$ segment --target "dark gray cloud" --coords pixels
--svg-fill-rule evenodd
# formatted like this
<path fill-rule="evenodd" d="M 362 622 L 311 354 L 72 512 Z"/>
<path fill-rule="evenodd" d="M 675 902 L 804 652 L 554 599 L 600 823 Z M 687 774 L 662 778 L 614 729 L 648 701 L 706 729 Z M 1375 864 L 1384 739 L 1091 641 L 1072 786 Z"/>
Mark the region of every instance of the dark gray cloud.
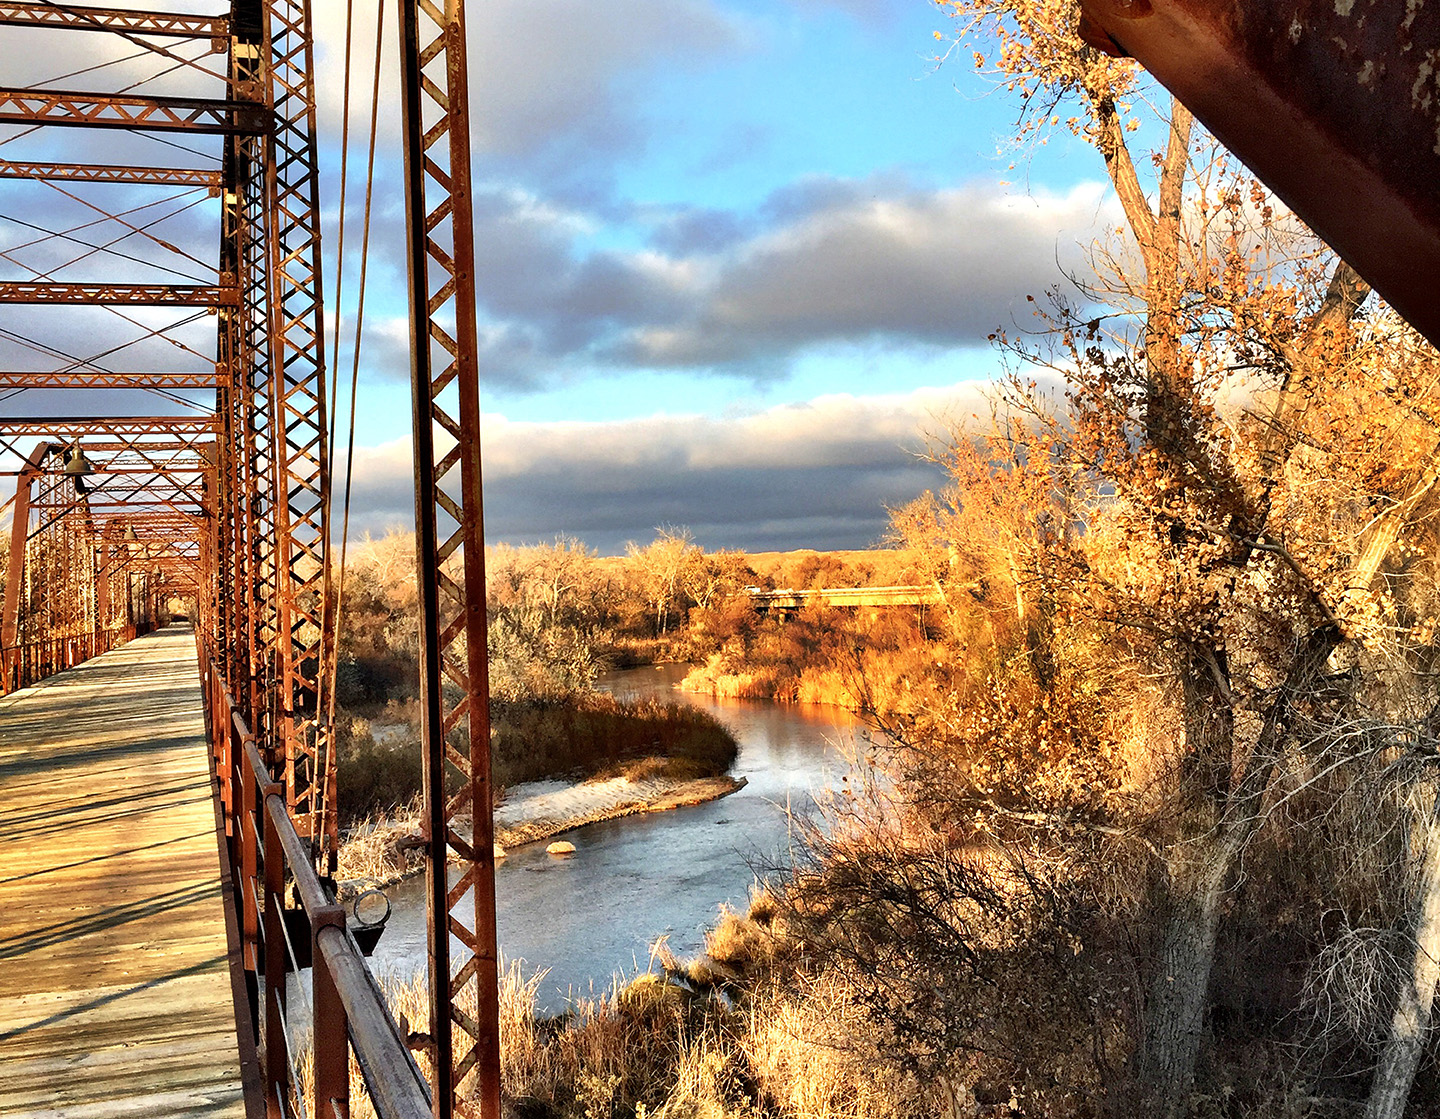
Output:
<path fill-rule="evenodd" d="M 887 524 L 886 510 L 944 482 L 935 468 L 914 456 L 927 432 L 986 410 L 979 385 L 887 397 L 833 396 L 731 419 L 665 416 L 601 423 L 509 423 L 503 417 L 487 416 L 484 442 L 487 540 L 517 542 L 534 541 L 569 532 L 606 552 L 619 552 L 627 540 L 649 540 L 656 524 L 688 524 L 706 547 L 781 548 L 863 548 L 881 539 Z M 352 532 L 380 532 L 390 525 L 411 523 L 409 442 L 399 441 L 357 452 Z"/>
<path fill-rule="evenodd" d="M 1084 264 L 1077 242 L 1089 239 L 1108 215 L 1099 184 L 1082 186 L 1062 195 L 1010 195 L 997 183 L 928 191 L 891 176 L 863 180 L 813 178 L 791 185 L 748 213 L 704 208 L 637 211 L 632 219 L 648 239 L 641 249 L 595 247 L 596 221 L 589 214 L 508 186 L 476 190 L 475 204 L 484 375 L 491 384 L 538 388 L 557 375 L 606 365 L 685 369 L 757 378 L 783 377 L 792 358 L 815 347 L 872 342 L 938 348 L 976 345 L 997 328 L 1030 321 L 1026 295 L 1039 294 Z M 383 252 L 400 252 L 394 238 Z"/>
<path fill-rule="evenodd" d="M 821 342 L 854 342 L 879 336 L 902 342 L 947 346 L 974 343 L 1025 315 L 1025 297 L 1063 281 L 1065 270 L 1083 266 L 1075 241 L 1096 223 L 1102 195 L 1098 188 L 1081 188 L 1063 196 L 1006 196 L 994 187 L 982 185 L 942 191 L 890 191 L 877 187 L 861 195 L 839 186 L 812 194 L 818 205 L 729 252 L 713 264 L 708 282 L 697 285 L 690 315 L 679 321 L 634 329 L 615 347 L 616 360 L 655 366 L 720 367 L 776 358 Z M 783 204 L 788 213 L 798 209 L 793 199 Z"/>
<path fill-rule="evenodd" d="M 697 207 L 650 216 L 651 244 L 656 251 L 676 257 L 715 253 L 728 249 L 752 235 L 754 223 L 733 212 L 712 208 Z"/>

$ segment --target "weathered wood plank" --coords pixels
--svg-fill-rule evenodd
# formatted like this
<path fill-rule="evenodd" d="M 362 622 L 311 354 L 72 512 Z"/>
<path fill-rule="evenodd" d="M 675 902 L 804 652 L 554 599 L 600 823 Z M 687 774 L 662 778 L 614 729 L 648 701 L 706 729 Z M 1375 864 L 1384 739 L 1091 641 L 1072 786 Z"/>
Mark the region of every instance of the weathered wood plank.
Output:
<path fill-rule="evenodd" d="M 190 630 L 172 627 L 0 700 L 0 1115 L 60 1119 L 134 1115 L 149 1118 L 244 1115 L 211 794 L 193 641 Z"/>

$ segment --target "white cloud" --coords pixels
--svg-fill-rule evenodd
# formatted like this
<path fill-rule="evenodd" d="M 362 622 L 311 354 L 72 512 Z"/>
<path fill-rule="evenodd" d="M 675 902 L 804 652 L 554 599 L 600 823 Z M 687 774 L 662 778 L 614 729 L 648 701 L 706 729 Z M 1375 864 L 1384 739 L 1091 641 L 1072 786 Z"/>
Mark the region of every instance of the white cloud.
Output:
<path fill-rule="evenodd" d="M 662 61 L 684 66 L 700 64 L 738 48 L 744 32 L 735 19 L 707 0 L 490 0 L 467 8 L 471 140 L 477 156 L 528 159 L 560 150 L 568 160 L 610 159 L 616 152 L 630 150 L 643 139 L 637 91 L 626 84 L 630 76 Z M 336 0 L 319 0 L 315 8 L 321 114 L 328 131 L 338 138 L 343 91 L 345 5 Z M 368 107 L 372 77 L 376 8 L 356 12 L 352 98 Z M 392 43 L 382 74 L 381 99 L 384 134 L 393 138 L 399 125 L 399 86 L 391 25 L 386 39 Z"/>

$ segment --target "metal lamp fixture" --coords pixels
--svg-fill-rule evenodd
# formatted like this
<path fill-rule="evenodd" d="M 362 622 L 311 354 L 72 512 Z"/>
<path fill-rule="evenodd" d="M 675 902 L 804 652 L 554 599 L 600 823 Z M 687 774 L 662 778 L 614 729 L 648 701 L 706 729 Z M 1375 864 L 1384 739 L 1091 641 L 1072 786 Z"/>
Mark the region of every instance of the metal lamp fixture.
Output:
<path fill-rule="evenodd" d="M 85 455 L 78 440 L 73 447 L 66 452 L 63 471 L 65 475 L 74 478 L 93 476 L 95 472 Z"/>

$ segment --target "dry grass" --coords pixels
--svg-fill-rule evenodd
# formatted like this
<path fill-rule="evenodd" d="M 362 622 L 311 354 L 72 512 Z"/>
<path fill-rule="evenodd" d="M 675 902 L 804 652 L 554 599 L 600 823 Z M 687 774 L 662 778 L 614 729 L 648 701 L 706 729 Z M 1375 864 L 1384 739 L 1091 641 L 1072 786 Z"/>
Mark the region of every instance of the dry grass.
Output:
<path fill-rule="evenodd" d="M 558 1018 L 537 1015 L 536 992 L 545 972 L 525 976 L 515 964 L 503 971 L 500 993 L 502 1081 L 506 1115 L 540 1119 L 887 1119 L 919 1115 L 917 1090 L 875 1052 L 865 1021 L 844 984 L 835 978 L 781 985 L 775 971 L 785 956 L 773 898 L 760 890 L 749 915 L 728 913 L 706 942 L 728 977 L 755 976 L 751 984 L 732 986 L 729 998 L 716 997 L 683 978 L 706 967 L 699 961 L 680 963 L 659 951 L 662 973 L 644 975 L 599 997 L 578 1000 Z M 422 977 L 412 981 L 381 984 L 394 1014 L 412 1029 L 423 1029 L 428 1019 L 428 994 Z M 354 1061 L 351 1067 L 352 1117 L 369 1119 L 374 1115 Z M 311 1056 L 307 1047 L 301 1054 L 302 1087 L 308 1093 Z M 428 1075 L 424 1054 L 416 1056 Z"/>
<path fill-rule="evenodd" d="M 917 1086 L 882 1059 L 873 1046 L 871 1025 L 844 982 L 833 974 L 818 978 L 797 991 L 776 990 L 751 1002 L 739 1044 L 761 1098 L 783 1115 L 813 1119 L 908 1119 L 916 1114 Z"/>
<path fill-rule="evenodd" d="M 420 853 L 399 850 L 398 840 L 418 833 L 420 810 L 418 798 L 403 807 L 389 812 L 381 811 L 378 815 L 353 829 L 346 835 L 338 853 L 337 879 L 342 880 L 358 880 L 369 886 L 383 886 L 399 880 L 417 868 Z"/>

